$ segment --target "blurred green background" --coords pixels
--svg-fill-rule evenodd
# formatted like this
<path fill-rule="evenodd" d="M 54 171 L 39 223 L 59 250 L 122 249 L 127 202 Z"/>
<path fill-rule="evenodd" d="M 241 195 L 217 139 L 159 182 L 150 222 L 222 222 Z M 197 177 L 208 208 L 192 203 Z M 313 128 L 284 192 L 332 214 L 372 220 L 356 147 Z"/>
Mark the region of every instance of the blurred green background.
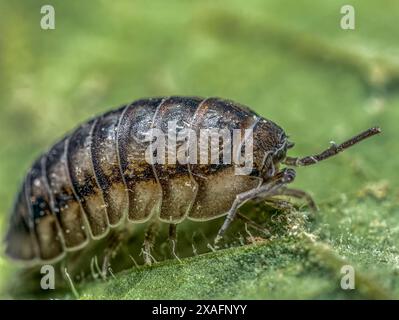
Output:
<path fill-rule="evenodd" d="M 60 137 L 87 118 L 141 97 L 176 95 L 219 96 L 243 103 L 282 126 L 296 144 L 290 156 L 303 155 L 323 150 L 331 140 L 339 142 L 362 130 L 374 125 L 382 126 L 383 133 L 335 158 L 313 167 L 299 169 L 295 185 L 312 193 L 322 209 L 310 229 L 320 242 L 328 244 L 331 254 L 347 259 L 365 273 L 363 278 L 393 297 L 399 297 L 399 257 L 396 245 L 399 239 L 398 140 L 397 133 L 399 114 L 399 1 L 263 1 L 59 1 L 11 1 L 0 0 L 0 229 L 4 230 L 9 210 L 20 183 L 34 158 Z M 146 272 L 146 280 L 129 292 L 134 281 L 125 288 L 121 283 L 101 283 L 97 289 L 82 289 L 88 298 L 108 297 L 117 298 L 338 298 L 380 297 L 367 288 L 359 293 L 349 293 L 339 289 L 339 269 L 310 261 L 309 252 L 319 251 L 313 244 L 306 254 L 299 249 L 309 247 L 289 232 L 284 237 L 266 245 L 236 249 L 231 254 L 221 253 L 187 260 L 186 265 L 164 265 L 124 276 L 135 280 L 141 272 Z M 356 30 L 340 29 L 340 7 L 345 4 L 354 5 L 356 17 Z M 56 30 L 42 30 L 40 9 L 46 3 L 55 7 Z M 6 258 L 0 257 L 0 287 L 6 286 L 8 274 L 13 267 Z M 234 284 L 220 275 L 227 273 L 235 277 Z M 192 286 L 176 287 L 176 283 L 188 283 Z M 259 266 L 261 259 L 271 262 Z M 267 255 L 271 249 L 276 255 Z M 197 277 L 202 271 L 205 278 Z"/>

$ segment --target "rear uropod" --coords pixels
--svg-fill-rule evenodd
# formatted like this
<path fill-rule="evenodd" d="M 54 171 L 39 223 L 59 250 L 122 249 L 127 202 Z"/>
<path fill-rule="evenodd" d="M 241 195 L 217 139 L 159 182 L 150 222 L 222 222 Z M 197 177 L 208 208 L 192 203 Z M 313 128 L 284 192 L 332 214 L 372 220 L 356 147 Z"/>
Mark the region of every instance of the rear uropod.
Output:
<path fill-rule="evenodd" d="M 240 104 L 218 98 L 179 97 L 142 99 L 89 120 L 62 139 L 36 160 L 24 180 L 14 206 L 5 240 L 6 252 L 11 258 L 36 264 L 54 262 L 62 258 L 66 252 L 81 249 L 90 241 L 103 238 L 110 230 L 133 223 L 142 223 L 152 219 L 170 224 L 170 236 L 174 238 L 176 225 L 186 219 L 201 221 L 227 216 L 215 239 L 217 244 L 235 217 L 238 207 L 248 200 L 273 198 L 279 194 L 308 199 L 312 205 L 312 201 L 306 192 L 286 187 L 295 179 L 295 172 L 292 166 L 307 166 L 328 158 L 368 137 L 380 132 L 379 128 L 372 128 L 339 145 L 333 144 L 326 150 L 318 154 L 301 158 L 286 157 L 287 149 L 293 147 L 282 128 Z M 203 149 L 195 144 L 202 131 L 228 129 L 230 139 L 234 130 L 243 133 L 244 138 L 237 150 L 242 155 L 247 132 L 251 133 L 252 149 L 252 168 L 247 174 L 238 174 L 235 170 L 239 164 L 233 162 L 213 161 L 206 163 L 187 161 L 149 161 L 160 155 L 153 151 L 155 130 L 167 133 L 169 123 L 174 124 L 177 135 L 187 130 L 197 136 L 195 140 L 186 139 L 194 150 L 199 152 L 198 159 L 212 144 Z M 183 155 L 170 153 L 171 147 L 167 145 L 167 159 L 188 159 L 189 150 Z M 172 143 L 174 138 L 167 136 L 168 143 Z M 223 141 L 218 136 L 217 147 Z M 181 141 L 174 141 L 176 145 L 181 147 Z M 217 159 L 223 154 L 217 151 Z M 281 164 L 288 166 L 280 169 Z"/>

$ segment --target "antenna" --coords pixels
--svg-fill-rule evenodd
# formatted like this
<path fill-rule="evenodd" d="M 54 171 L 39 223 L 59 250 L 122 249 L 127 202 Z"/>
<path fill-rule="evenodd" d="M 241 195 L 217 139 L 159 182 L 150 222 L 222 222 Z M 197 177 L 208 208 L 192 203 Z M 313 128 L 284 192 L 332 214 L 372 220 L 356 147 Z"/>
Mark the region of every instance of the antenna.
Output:
<path fill-rule="evenodd" d="M 282 163 L 291 166 L 306 166 L 314 164 L 327 159 L 335 155 L 372 136 L 381 133 L 381 129 L 378 127 L 373 127 L 361 133 L 338 145 L 332 144 L 329 148 L 318 154 L 301 158 L 286 157 Z"/>

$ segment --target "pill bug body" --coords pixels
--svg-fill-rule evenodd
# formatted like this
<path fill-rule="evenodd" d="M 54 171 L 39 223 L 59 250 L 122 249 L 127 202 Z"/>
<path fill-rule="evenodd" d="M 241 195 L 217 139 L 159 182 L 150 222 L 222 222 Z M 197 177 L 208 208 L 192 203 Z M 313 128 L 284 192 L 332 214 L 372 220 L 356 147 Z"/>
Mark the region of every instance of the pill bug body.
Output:
<path fill-rule="evenodd" d="M 41 263 L 59 260 L 67 252 L 82 248 L 90 241 L 102 238 L 112 229 L 123 224 L 142 223 L 155 218 L 170 224 L 177 224 L 186 219 L 201 221 L 212 219 L 227 214 L 238 194 L 255 189 L 266 179 L 275 173 L 289 146 L 284 131 L 276 124 L 259 116 L 248 108 L 233 102 L 216 98 L 171 97 L 143 99 L 90 120 L 59 141 L 47 152 L 37 159 L 25 178 L 15 203 L 5 241 L 7 254 L 15 259 L 33 263 Z M 254 137 L 253 154 L 253 171 L 247 175 L 235 175 L 233 164 L 168 164 L 150 164 L 145 158 L 145 152 L 150 142 L 143 139 L 150 129 L 158 128 L 167 133 L 167 125 L 171 120 L 176 122 L 177 131 L 189 128 L 197 132 L 202 129 L 252 129 Z M 265 165 L 265 155 L 272 155 L 269 162 Z"/>

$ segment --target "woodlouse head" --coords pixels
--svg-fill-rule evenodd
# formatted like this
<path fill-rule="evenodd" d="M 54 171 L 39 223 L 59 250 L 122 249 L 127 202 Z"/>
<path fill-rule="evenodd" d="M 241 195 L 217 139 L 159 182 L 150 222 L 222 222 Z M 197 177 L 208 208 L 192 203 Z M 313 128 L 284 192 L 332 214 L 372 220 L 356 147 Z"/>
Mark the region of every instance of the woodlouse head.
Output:
<path fill-rule="evenodd" d="M 258 124 L 254 129 L 254 170 L 255 174 L 264 178 L 269 178 L 275 174 L 278 170 L 278 167 L 281 161 L 285 159 L 288 148 L 294 145 L 287 140 L 287 137 L 283 129 L 272 121 L 263 119 Z"/>
<path fill-rule="evenodd" d="M 254 130 L 254 148 L 255 170 L 256 174 L 266 180 L 274 176 L 279 170 L 279 165 L 284 164 L 290 166 L 305 166 L 312 165 L 336 155 L 341 152 L 366 139 L 382 132 L 379 127 L 373 127 L 364 131 L 340 144 L 331 143 L 330 147 L 320 153 L 308 156 L 297 158 L 287 157 L 287 150 L 293 147 L 294 143 L 290 142 L 283 129 L 271 121 L 265 119 L 260 122 L 258 127 Z"/>

